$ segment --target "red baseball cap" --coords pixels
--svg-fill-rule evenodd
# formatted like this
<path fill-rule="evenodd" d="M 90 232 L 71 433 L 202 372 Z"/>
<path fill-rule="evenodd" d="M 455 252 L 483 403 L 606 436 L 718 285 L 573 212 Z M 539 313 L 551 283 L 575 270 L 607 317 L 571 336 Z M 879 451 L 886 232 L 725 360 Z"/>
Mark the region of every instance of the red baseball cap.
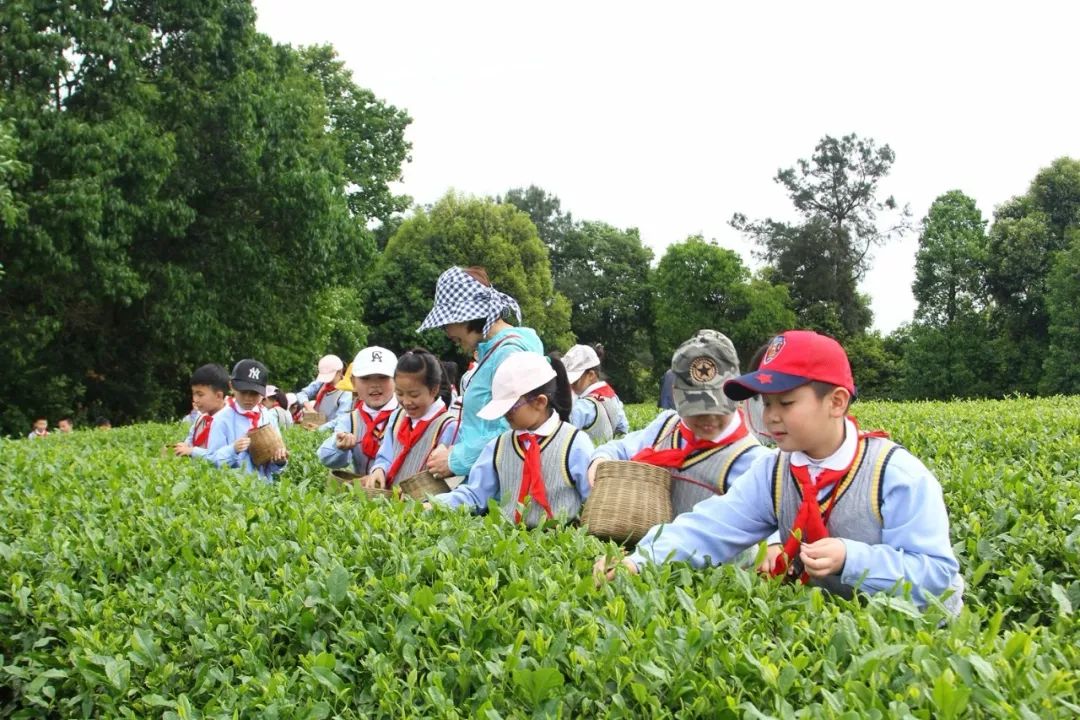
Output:
<path fill-rule="evenodd" d="M 790 330 L 776 336 L 771 340 L 757 370 L 729 380 L 724 385 L 724 393 L 733 400 L 744 400 L 759 394 L 773 394 L 787 392 L 814 380 L 846 388 L 854 397 L 855 388 L 848 358 L 842 346 L 833 338 L 810 331 L 800 330 Z"/>

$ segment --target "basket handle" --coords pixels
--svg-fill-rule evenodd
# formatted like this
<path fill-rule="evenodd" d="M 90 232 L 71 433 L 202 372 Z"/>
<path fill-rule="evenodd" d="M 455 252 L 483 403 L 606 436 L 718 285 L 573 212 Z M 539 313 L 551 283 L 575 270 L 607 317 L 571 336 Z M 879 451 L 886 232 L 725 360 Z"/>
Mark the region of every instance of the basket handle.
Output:
<path fill-rule="evenodd" d="M 709 490 L 717 495 L 723 494 L 715 486 L 701 482 L 683 475 L 672 472 L 671 475 L 672 479 L 692 484 Z"/>

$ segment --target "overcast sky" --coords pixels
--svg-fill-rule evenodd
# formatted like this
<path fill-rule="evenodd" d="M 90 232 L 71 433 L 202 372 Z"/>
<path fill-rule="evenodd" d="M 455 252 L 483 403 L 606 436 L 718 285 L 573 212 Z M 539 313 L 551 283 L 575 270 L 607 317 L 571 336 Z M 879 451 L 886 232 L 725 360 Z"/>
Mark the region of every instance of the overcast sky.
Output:
<path fill-rule="evenodd" d="M 791 218 L 791 204 L 772 178 L 778 169 L 809 157 L 821 136 L 854 133 L 891 145 L 898 157 L 884 190 L 910 205 L 917 224 L 936 196 L 955 187 L 974 197 L 987 220 L 996 205 L 1025 190 L 1037 171 L 1061 155 L 1080 156 L 1080 63 L 1077 49 L 1080 3 L 801 3 L 468 2 L 309 0 L 255 0 L 259 28 L 280 43 L 332 43 L 359 82 L 413 117 L 407 136 L 414 146 L 400 189 L 421 203 L 434 202 L 449 189 L 488 196 L 533 183 L 558 196 L 574 217 L 636 228 L 658 257 L 665 246 L 697 232 L 737 251 L 753 266 L 749 244 L 726 224 L 736 210 L 755 217 Z M 873 296 L 875 327 L 887 332 L 911 318 L 915 305 L 910 292 L 918 233 L 879 250 L 862 288 Z"/>

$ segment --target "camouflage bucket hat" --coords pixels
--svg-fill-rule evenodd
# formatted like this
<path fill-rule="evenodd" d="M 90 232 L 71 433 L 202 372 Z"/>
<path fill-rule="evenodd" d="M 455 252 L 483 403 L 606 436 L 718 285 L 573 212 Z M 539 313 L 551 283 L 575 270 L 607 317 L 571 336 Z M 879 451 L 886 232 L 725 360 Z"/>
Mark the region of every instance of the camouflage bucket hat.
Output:
<path fill-rule="evenodd" d="M 739 376 L 739 362 L 737 353 L 731 341 L 723 334 L 711 329 L 703 329 L 680 346 L 673 355 L 671 368 L 675 375 L 673 393 L 677 412 L 683 417 L 707 414 L 727 415 L 736 411 L 737 403 L 724 395 L 723 386 L 726 380 Z"/>

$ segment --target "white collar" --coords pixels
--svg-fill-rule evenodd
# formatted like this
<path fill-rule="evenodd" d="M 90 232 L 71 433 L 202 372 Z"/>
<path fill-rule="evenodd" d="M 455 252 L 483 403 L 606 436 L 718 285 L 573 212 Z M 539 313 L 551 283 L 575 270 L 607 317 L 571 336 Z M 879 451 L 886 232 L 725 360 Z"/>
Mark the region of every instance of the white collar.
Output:
<path fill-rule="evenodd" d="M 436 399 L 421 418 L 418 420 L 414 420 L 406 414 L 406 418 L 410 421 L 410 427 L 415 426 L 416 423 L 429 420 L 435 417 L 445 406 L 444 401 L 440 398 L 436 398 Z"/>
<path fill-rule="evenodd" d="M 592 392 L 603 387 L 609 384 L 605 381 L 600 380 L 596 382 L 585 388 L 581 395 L 582 397 L 587 396 Z"/>
<path fill-rule="evenodd" d="M 797 466 L 809 466 L 816 470 L 845 470 L 850 466 L 856 454 L 858 438 L 858 432 L 854 423 L 849 419 L 845 419 L 845 432 L 844 439 L 841 445 L 832 455 L 820 460 L 812 458 L 800 451 L 793 451 L 790 458 L 790 464 Z"/>
<path fill-rule="evenodd" d="M 377 416 L 379 412 L 386 410 L 391 411 L 397 409 L 398 403 L 396 396 L 391 396 L 390 400 L 381 407 L 377 409 L 371 407 L 364 401 L 361 408 L 364 413 L 373 418 Z"/>
<path fill-rule="evenodd" d="M 553 411 L 549 417 L 535 430 L 516 430 L 515 435 L 519 436 L 523 434 L 533 433 L 539 436 L 547 437 L 557 430 L 561 420 L 557 412 Z"/>
<path fill-rule="evenodd" d="M 233 404 L 226 404 L 226 407 L 231 408 L 239 415 L 245 416 L 245 413 L 256 412 L 261 416 L 266 409 L 263 407 L 261 402 L 257 403 L 251 410 L 244 410 L 240 403 L 233 398 Z"/>

